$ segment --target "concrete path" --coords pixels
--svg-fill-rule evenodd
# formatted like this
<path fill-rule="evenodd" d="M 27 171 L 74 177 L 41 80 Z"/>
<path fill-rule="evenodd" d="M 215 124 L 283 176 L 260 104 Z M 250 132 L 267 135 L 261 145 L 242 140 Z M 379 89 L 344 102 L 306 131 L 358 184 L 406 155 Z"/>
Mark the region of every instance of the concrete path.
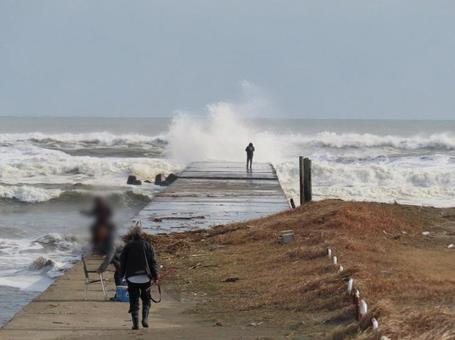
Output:
<path fill-rule="evenodd" d="M 247 172 L 244 163 L 234 162 L 196 162 L 191 164 L 178 175 L 179 179 L 155 197 L 150 204 L 143 209 L 136 218 L 142 220 L 144 228 L 153 233 L 189 230 L 202 228 L 259 218 L 285 210 L 289 208 L 287 201 L 272 165 L 268 163 L 254 163 L 252 172 Z"/>
<path fill-rule="evenodd" d="M 272 336 L 275 331 L 265 328 L 216 326 L 213 314 L 206 320 L 195 319 L 188 311 L 190 305 L 178 301 L 168 296 L 164 296 L 163 302 L 152 306 L 150 329 L 137 331 L 130 330 L 131 326 L 127 303 L 105 301 L 99 284 L 91 284 L 88 299 L 84 301 L 84 278 L 81 264 L 78 264 L 61 277 L 44 292 L 15 316 L 4 328 L 0 329 L 0 339 L 114 339 L 138 339 L 155 337 L 161 339 L 253 339 Z M 144 228 L 156 233 L 196 229 L 263 217 L 289 208 L 272 164 L 254 163 L 252 172 L 247 172 L 244 163 L 222 162 L 194 162 L 180 174 L 178 180 L 155 197 L 152 201 L 136 218 L 143 221 Z M 97 268 L 96 263 L 91 263 L 92 268 Z"/>
<path fill-rule="evenodd" d="M 44 292 L 15 316 L 4 328 L 0 329 L 0 340 L 83 339 L 110 340 L 123 339 L 254 339 L 268 335 L 273 334 L 273 330 L 259 329 L 252 327 L 218 327 L 213 320 L 198 320 L 187 311 L 191 304 L 178 301 L 165 294 L 161 303 L 152 305 L 150 328 L 132 331 L 130 317 L 128 313 L 128 303 L 105 301 L 99 284 L 91 284 L 87 301 L 84 292 L 84 278 L 81 264 L 78 264 L 61 277 Z M 98 262 L 93 261 L 89 262 L 89 268 L 96 268 Z M 107 277 L 112 279 L 112 273 L 107 273 Z"/>

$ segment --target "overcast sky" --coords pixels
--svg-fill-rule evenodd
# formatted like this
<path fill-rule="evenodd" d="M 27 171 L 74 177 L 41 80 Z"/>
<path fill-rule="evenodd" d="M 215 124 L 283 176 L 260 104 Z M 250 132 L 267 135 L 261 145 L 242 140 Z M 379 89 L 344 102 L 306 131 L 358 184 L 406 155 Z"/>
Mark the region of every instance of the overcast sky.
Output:
<path fill-rule="evenodd" d="M 243 83 L 256 90 L 272 104 L 268 115 L 309 118 L 428 118 L 455 119 L 455 1 L 451 0 L 312 0 L 217 0 L 162 0 L 104 0 L 0 0 L 0 115 L 123 116 L 167 116 L 176 110 L 196 111 L 215 101 L 241 101 Z"/>

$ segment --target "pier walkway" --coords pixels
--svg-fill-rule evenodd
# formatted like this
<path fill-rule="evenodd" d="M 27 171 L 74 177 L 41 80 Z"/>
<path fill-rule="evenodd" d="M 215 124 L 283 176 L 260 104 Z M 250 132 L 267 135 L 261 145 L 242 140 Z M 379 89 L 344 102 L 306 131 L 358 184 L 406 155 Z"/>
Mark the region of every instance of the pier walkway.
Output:
<path fill-rule="evenodd" d="M 136 217 L 142 221 L 144 228 L 153 233 L 179 231 L 210 227 L 216 225 L 238 222 L 262 217 L 288 209 L 289 207 L 273 166 L 268 163 L 254 163 L 252 172 L 247 172 L 244 163 L 236 162 L 196 162 L 191 164 L 179 174 L 178 180 L 156 196 Z"/>

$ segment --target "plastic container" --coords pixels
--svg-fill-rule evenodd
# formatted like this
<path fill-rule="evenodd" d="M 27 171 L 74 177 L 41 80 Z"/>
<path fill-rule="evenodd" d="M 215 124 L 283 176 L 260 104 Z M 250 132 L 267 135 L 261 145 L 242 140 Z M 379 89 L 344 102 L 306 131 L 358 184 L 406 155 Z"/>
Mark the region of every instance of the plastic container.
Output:
<path fill-rule="evenodd" d="M 122 302 L 129 302 L 128 287 L 126 286 L 117 286 L 116 289 L 116 297 L 115 301 Z"/>

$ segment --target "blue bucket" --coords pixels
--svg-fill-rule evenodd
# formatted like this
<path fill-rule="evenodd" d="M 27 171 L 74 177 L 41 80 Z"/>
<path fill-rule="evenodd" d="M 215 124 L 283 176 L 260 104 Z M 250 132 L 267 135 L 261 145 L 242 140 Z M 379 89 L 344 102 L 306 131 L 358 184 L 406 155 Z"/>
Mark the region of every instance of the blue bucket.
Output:
<path fill-rule="evenodd" d="M 129 302 L 128 287 L 126 286 L 116 286 L 116 297 L 115 301 L 122 302 Z"/>

